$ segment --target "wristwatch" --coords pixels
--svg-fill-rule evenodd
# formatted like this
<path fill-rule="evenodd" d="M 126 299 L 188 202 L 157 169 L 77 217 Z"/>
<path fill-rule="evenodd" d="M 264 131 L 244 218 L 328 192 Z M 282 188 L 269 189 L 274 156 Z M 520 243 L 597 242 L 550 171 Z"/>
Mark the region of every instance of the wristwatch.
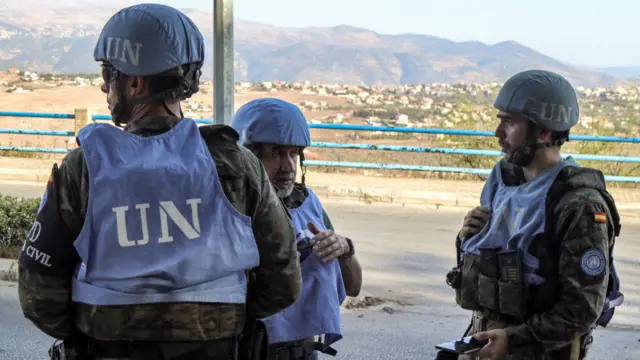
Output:
<path fill-rule="evenodd" d="M 352 240 L 349 238 L 345 238 L 349 246 L 349 252 L 339 256 L 339 259 L 346 259 L 352 257 L 355 253 L 355 251 Z"/>

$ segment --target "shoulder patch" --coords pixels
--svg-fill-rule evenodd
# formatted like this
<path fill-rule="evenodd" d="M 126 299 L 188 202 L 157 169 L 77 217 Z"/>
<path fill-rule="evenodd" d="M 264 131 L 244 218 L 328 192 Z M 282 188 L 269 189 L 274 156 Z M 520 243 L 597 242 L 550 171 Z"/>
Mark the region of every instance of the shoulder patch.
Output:
<path fill-rule="evenodd" d="M 607 219 L 606 213 L 602 212 L 595 212 L 594 215 L 594 221 L 598 223 L 606 223 Z"/>
<path fill-rule="evenodd" d="M 602 274 L 605 269 L 606 264 L 606 260 L 605 256 L 601 250 L 596 248 L 592 248 L 585 251 L 582 255 L 580 263 L 583 273 L 589 276 L 597 276 Z"/>

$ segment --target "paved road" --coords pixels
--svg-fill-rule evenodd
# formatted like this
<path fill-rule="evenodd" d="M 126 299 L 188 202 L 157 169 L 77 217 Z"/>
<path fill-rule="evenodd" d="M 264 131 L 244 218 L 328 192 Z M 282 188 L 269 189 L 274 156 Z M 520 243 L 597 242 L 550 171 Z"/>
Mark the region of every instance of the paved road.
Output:
<path fill-rule="evenodd" d="M 34 185 L 34 183 L 27 182 L 17 181 L 0 180 L 0 194 L 10 196 L 24 197 L 33 198 L 37 198 L 41 197 L 43 193 L 45 188 L 45 184 L 39 185 Z"/>
<path fill-rule="evenodd" d="M 325 205 L 338 231 L 353 238 L 357 245 L 357 253 L 364 267 L 364 290 L 370 294 L 388 301 L 382 305 L 365 309 L 345 310 L 345 339 L 335 347 L 341 352 L 337 359 L 433 359 L 435 344 L 461 335 L 468 323 L 468 314 L 455 306 L 452 291 L 443 281 L 444 274 L 455 262 L 452 240 L 457 232 L 464 209 L 419 207 L 384 204 L 367 205 L 345 201 L 325 201 Z M 627 294 L 626 304 L 619 309 L 609 329 L 598 331 L 591 359 L 640 359 L 640 303 L 636 294 L 640 294 L 640 242 L 630 236 L 640 230 L 638 219 L 630 217 L 625 222 L 623 235 L 617 245 L 616 258 L 623 283 L 623 291 Z M 4 283 L 0 288 L 0 359 L 44 359 L 46 349 L 53 341 L 40 333 L 21 317 L 14 287 Z M 14 194 L 40 196 L 42 187 L 28 188 L 20 185 L 13 188 Z M 0 192 L 7 193 L 6 187 L 0 187 Z"/>

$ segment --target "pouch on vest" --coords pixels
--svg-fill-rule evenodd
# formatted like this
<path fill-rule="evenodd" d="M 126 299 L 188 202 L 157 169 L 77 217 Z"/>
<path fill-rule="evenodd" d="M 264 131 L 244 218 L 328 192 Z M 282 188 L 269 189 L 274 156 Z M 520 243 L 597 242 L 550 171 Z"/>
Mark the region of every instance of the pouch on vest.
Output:
<path fill-rule="evenodd" d="M 460 291 L 459 291 L 461 284 L 461 252 L 460 248 L 461 244 L 461 240 L 458 236 L 455 243 L 456 245 L 456 266 L 449 271 L 446 275 L 445 282 L 451 287 L 455 290 L 456 298 L 456 302 L 459 303 Z"/>
<path fill-rule="evenodd" d="M 498 285 L 499 279 L 499 269 L 497 257 L 497 253 L 501 248 L 480 248 L 480 272 L 478 280 L 478 301 L 481 306 L 487 309 L 499 312 L 499 289 Z"/>
<path fill-rule="evenodd" d="M 461 308 L 468 310 L 483 310 L 478 301 L 478 288 L 480 264 L 480 257 L 472 253 L 464 253 L 462 263 L 461 285 L 459 290 L 456 290 L 456 301 Z"/>
<path fill-rule="evenodd" d="M 498 293 L 500 314 L 509 315 L 521 320 L 525 318 L 525 289 L 523 267 L 522 253 L 518 250 L 501 251 L 497 255 L 500 274 L 500 278 L 498 282 Z"/>

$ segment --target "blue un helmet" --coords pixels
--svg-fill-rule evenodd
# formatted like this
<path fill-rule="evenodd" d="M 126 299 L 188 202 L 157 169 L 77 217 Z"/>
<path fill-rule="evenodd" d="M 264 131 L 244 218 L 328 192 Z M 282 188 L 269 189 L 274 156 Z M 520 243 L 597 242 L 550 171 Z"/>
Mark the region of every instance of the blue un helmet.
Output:
<path fill-rule="evenodd" d="M 311 145 L 309 126 L 304 115 L 297 106 L 289 102 L 275 98 L 259 98 L 251 101 L 240 107 L 234 116 L 231 125 L 240 135 L 239 143 L 250 149 L 257 155 L 255 146 L 259 144 L 264 143 L 287 146 L 307 147 Z M 305 183 L 306 168 L 303 163 L 304 157 L 301 151 L 299 159 L 302 172 L 302 183 Z"/>
<path fill-rule="evenodd" d="M 533 159 L 535 153 L 538 149 L 549 146 L 559 146 L 568 140 L 569 130 L 579 122 L 579 107 L 576 92 L 569 82 L 559 74 L 544 70 L 528 70 L 516 74 L 505 82 L 496 99 L 494 105 L 496 109 L 527 119 L 530 125 L 527 143 L 524 147 L 518 149 L 507 155 L 507 161 L 520 166 L 527 166 Z M 545 143 L 538 143 L 534 132 L 535 128 L 552 131 L 552 139 Z"/>
<path fill-rule="evenodd" d="M 184 14 L 175 8 L 158 4 L 139 4 L 122 9 L 110 18 L 103 28 L 94 51 L 94 60 L 106 63 L 102 71 L 107 83 L 111 80 L 118 80 L 121 75 L 130 76 L 162 76 L 179 78 L 176 87 L 145 98 L 125 101 L 122 91 L 117 84 L 115 89 L 118 101 L 112 112 L 114 122 L 119 123 L 117 117 L 125 113 L 127 104 L 135 104 L 161 102 L 167 108 L 165 102 L 179 101 L 188 98 L 199 91 L 199 80 L 204 59 L 204 39 L 196 25 Z"/>
<path fill-rule="evenodd" d="M 309 128 L 305 116 L 297 106 L 289 102 L 275 98 L 261 98 L 250 101 L 238 109 L 232 120 L 231 127 L 235 129 L 240 135 L 240 144 L 247 146 L 258 143 L 267 143 L 288 146 L 292 146 L 307 147 L 311 145 Z"/>

